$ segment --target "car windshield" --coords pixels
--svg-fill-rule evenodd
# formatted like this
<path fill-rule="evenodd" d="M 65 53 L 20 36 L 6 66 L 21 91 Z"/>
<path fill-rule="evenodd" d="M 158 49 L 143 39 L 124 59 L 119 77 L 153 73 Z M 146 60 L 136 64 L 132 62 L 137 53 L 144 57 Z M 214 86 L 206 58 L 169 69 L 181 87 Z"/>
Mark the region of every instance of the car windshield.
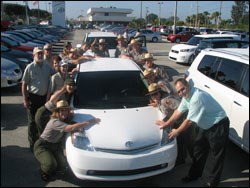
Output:
<path fill-rule="evenodd" d="M 141 72 L 139 71 L 100 71 L 96 72 L 82 72 L 77 74 L 76 91 L 74 97 L 73 104 L 75 108 L 100 109 L 112 109 L 131 108 L 148 106 L 149 98 L 146 94 L 147 94 L 147 88 L 145 80 Z"/>
<path fill-rule="evenodd" d="M 186 44 L 188 45 L 192 45 L 197 46 L 198 43 L 199 45 L 200 40 L 204 39 L 201 37 L 199 37 L 193 36 L 191 39 L 190 38 Z"/>
<path fill-rule="evenodd" d="M 87 38 L 86 42 L 90 44 L 94 41 L 95 38 L 97 39 L 97 44 L 99 40 L 100 39 L 105 39 L 106 45 L 107 48 L 110 49 L 116 49 L 116 47 L 118 44 L 116 38 L 116 37 L 87 37 Z M 97 45 L 96 47 L 99 45 L 95 44 Z"/>

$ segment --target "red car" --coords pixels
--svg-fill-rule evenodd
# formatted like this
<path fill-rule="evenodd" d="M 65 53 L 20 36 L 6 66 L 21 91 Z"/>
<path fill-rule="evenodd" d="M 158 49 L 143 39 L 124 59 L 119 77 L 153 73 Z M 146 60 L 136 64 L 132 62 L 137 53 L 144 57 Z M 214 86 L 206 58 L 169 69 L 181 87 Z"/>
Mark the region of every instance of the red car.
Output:
<path fill-rule="evenodd" d="M 167 40 L 173 43 L 173 42 L 178 43 L 182 42 L 186 42 L 195 35 L 199 34 L 199 32 L 195 31 L 182 31 L 182 32 L 175 34 L 170 34 L 167 36 Z"/>
<path fill-rule="evenodd" d="M 9 37 L 3 36 L 1 34 L 1 44 L 2 44 L 8 47 L 9 48 L 16 50 L 24 51 L 25 52 L 32 53 L 32 52 L 34 48 L 35 47 L 25 46 L 20 44 L 20 43 Z"/>

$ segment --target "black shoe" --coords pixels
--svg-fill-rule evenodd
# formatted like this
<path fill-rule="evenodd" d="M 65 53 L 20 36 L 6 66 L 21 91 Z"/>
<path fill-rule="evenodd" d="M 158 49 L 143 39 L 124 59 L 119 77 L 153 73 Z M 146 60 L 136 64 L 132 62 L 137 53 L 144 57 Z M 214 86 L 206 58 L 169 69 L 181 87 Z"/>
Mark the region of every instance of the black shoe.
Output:
<path fill-rule="evenodd" d="M 181 180 L 183 181 L 181 182 L 188 183 L 192 181 L 194 181 L 198 179 L 198 177 L 194 177 L 186 176 L 187 177 L 183 177 Z"/>
<path fill-rule="evenodd" d="M 44 172 L 40 169 L 40 173 L 41 177 L 42 180 L 47 182 L 52 181 L 56 180 L 53 178 L 52 177 L 52 176 Z"/>

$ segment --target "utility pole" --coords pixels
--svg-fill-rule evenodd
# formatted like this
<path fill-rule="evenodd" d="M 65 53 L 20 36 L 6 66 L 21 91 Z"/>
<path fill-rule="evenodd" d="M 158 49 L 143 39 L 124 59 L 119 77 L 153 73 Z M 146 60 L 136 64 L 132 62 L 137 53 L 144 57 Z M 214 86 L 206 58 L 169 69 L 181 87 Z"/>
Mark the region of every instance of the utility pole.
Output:
<path fill-rule="evenodd" d="M 217 30 L 219 27 L 220 22 L 221 24 L 221 14 L 222 4 L 222 0 L 220 3 L 220 7 L 219 18 L 217 22 Z"/>
<path fill-rule="evenodd" d="M 141 20 L 142 18 L 142 2 L 141 0 L 141 4 L 140 15 Z"/>
<path fill-rule="evenodd" d="M 148 22 L 148 18 L 147 20 L 148 14 L 148 7 L 144 7 L 146 8 L 146 18 L 145 19 L 147 25 Z"/>
<path fill-rule="evenodd" d="M 51 2 L 47 3 L 49 4 L 49 11 L 50 13 L 50 8 Z"/>
<path fill-rule="evenodd" d="M 159 6 L 159 28 L 161 24 L 161 4 L 162 6 L 163 2 L 158 2 Z"/>
<path fill-rule="evenodd" d="M 197 9 L 196 16 L 195 25 L 195 29 L 198 29 L 198 0 L 197 3 Z"/>
<path fill-rule="evenodd" d="M 29 25 L 29 21 L 28 10 L 28 1 L 23 1 L 25 2 L 25 6 L 26 18 L 26 24 Z"/>
<path fill-rule="evenodd" d="M 174 18 L 174 23 L 173 34 L 176 34 L 176 24 L 177 10 L 177 1 L 175 1 L 175 5 Z"/>

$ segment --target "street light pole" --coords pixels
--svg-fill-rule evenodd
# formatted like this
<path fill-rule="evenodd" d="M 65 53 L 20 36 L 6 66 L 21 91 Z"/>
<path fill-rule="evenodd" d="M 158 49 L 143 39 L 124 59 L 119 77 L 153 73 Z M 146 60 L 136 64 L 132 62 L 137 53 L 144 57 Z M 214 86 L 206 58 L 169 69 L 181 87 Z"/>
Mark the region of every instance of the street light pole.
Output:
<path fill-rule="evenodd" d="M 159 6 L 159 28 L 161 24 L 161 4 L 162 6 L 163 2 L 158 2 Z"/>
<path fill-rule="evenodd" d="M 146 8 L 146 18 L 145 19 L 147 25 L 148 22 L 148 17 L 147 19 L 148 15 L 148 7 L 144 7 Z"/>

